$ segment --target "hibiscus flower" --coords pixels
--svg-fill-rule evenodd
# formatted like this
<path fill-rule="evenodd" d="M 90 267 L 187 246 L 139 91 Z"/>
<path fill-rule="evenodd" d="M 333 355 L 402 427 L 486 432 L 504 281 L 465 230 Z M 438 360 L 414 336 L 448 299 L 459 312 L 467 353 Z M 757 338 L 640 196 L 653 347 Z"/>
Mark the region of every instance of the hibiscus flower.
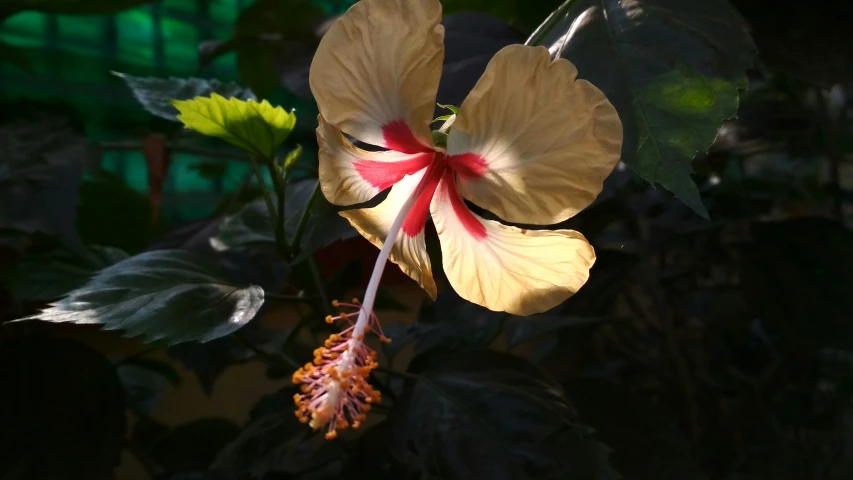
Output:
<path fill-rule="evenodd" d="M 603 182 L 619 161 L 623 131 L 617 112 L 598 88 L 577 78 L 577 69 L 566 59 L 552 60 L 547 48 L 515 45 L 499 50 L 459 109 L 438 131 L 430 131 L 444 55 L 440 0 L 361 0 L 332 25 L 320 43 L 311 66 L 309 82 L 318 106 L 319 179 L 323 195 L 335 205 L 350 206 L 369 201 L 390 187 L 387 197 L 375 207 L 346 210 L 340 213 L 367 239 L 382 250 L 362 304 L 348 304 L 356 311 L 326 320 L 347 319 L 351 326 L 316 352 L 315 362 L 293 376 L 303 387 L 303 395 L 297 395 L 298 416 L 316 428 L 330 423 L 330 431 L 361 421 L 365 405 L 379 398 L 362 379 L 375 367 L 374 354 L 362 343 L 366 330 L 382 334 L 371 308 L 386 259 L 396 263 L 435 300 L 437 290 L 423 235 L 428 217 L 433 219 L 441 247 L 443 270 L 451 287 L 464 299 L 496 311 L 525 315 L 542 312 L 559 304 L 584 286 L 596 254 L 582 234 L 571 230 L 528 230 L 485 219 L 470 210 L 463 198 L 510 223 L 547 226 L 566 220 L 590 204 L 602 189 Z M 350 138 L 385 149 L 368 151 L 355 146 Z"/>

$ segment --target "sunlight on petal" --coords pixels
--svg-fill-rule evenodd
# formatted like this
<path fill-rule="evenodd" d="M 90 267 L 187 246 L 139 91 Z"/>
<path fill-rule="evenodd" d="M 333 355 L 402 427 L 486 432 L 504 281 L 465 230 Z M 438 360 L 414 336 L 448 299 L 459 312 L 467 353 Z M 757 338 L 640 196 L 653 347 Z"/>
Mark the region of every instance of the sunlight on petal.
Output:
<path fill-rule="evenodd" d="M 575 80 L 578 71 L 564 58 L 552 62 L 546 48 L 515 45 L 502 49 L 492 60 L 476 86 L 465 100 L 448 138 L 448 155 L 475 160 L 476 168 L 457 172 L 462 196 L 510 222 L 546 225 L 566 220 L 590 204 L 601 191 L 603 182 L 619 161 L 622 142 L 622 126 L 615 109 L 598 89 L 585 80 Z"/>
<path fill-rule="evenodd" d="M 556 306 L 578 291 L 586 282 L 595 257 L 593 248 L 580 233 L 568 230 L 535 231 L 506 226 L 494 221 L 486 220 L 471 212 L 464 203 L 453 185 L 453 176 L 447 172 L 441 182 L 431 205 L 431 212 L 440 240 L 444 270 L 450 284 L 462 298 L 495 311 L 502 311 L 517 315 L 528 315 L 543 312 Z"/>
<path fill-rule="evenodd" d="M 310 69 L 309 81 L 321 115 L 330 123 L 342 131 L 362 141 L 407 153 L 422 151 L 432 146 L 429 124 L 433 114 L 444 54 L 444 30 L 441 24 L 442 12 L 439 0 L 363 0 L 357 3 L 332 25 L 321 41 Z"/>

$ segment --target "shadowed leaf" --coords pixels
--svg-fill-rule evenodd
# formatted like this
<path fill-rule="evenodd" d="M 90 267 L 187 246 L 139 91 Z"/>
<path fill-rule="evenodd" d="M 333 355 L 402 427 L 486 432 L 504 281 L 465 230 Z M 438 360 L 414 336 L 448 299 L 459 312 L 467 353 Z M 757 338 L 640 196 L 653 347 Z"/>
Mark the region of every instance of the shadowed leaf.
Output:
<path fill-rule="evenodd" d="M 692 177 L 692 158 L 708 149 L 724 121 L 736 116 L 739 90 L 747 88 L 746 70 L 753 65 L 756 49 L 748 32 L 748 27 L 733 7 L 725 0 L 708 0 L 701 2 L 685 2 L 676 0 L 566 0 L 528 40 L 527 44 L 548 46 L 552 55 L 568 59 L 577 67 L 579 75 L 603 91 L 619 112 L 625 132 L 622 161 L 649 182 L 663 186 L 700 215 L 709 217 Z"/>
<path fill-rule="evenodd" d="M 143 253 L 122 261 L 99 272 L 84 286 L 75 290 L 40 313 L 26 318 L 59 323 L 99 324 L 108 330 L 124 330 L 128 336 L 140 336 L 148 342 L 164 339 L 171 344 L 195 340 L 204 342 L 218 338 L 238 330 L 251 320 L 263 303 L 263 290 L 258 286 L 238 287 L 223 278 L 216 267 L 207 264 L 204 258 L 190 252 L 175 250 L 158 250 Z"/>
<path fill-rule="evenodd" d="M 177 116 L 180 112 L 171 104 L 171 100 L 190 100 L 197 97 L 207 97 L 215 93 L 225 98 L 235 98 L 247 101 L 256 99 L 254 93 L 250 90 L 233 83 L 223 83 L 217 80 L 211 80 L 196 78 L 173 78 L 137 77 L 121 73 L 114 72 L 115 75 L 124 80 L 139 103 L 151 114 L 167 120 L 178 121 Z"/>
<path fill-rule="evenodd" d="M 396 458 L 407 467 L 409 474 L 406 478 L 466 479 L 475 478 L 506 479 L 552 479 L 569 480 L 619 478 L 607 463 L 608 449 L 590 436 L 591 431 L 579 423 L 575 412 L 557 384 L 529 362 L 506 354 L 483 351 L 463 354 L 429 354 L 416 358 L 410 366 L 410 372 L 419 378 L 408 381 L 402 398 L 396 403 L 389 419 L 393 429 L 391 447 Z"/>

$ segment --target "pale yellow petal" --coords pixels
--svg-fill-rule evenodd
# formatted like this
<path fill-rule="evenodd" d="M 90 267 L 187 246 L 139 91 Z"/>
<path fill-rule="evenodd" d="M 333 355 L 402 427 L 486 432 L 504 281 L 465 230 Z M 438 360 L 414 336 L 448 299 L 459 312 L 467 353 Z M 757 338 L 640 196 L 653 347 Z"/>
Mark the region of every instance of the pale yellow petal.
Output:
<path fill-rule="evenodd" d="M 482 218 L 470 211 L 454 188 L 452 175 L 447 174 L 441 182 L 431 204 L 431 212 L 440 241 L 444 271 L 451 286 L 464 299 L 494 311 L 502 311 L 517 315 L 528 315 L 543 312 L 556 306 L 578 291 L 586 282 L 595 259 L 594 249 L 580 233 L 569 230 L 535 231 L 508 226 Z"/>
<path fill-rule="evenodd" d="M 413 153 L 432 146 L 429 124 L 432 119 L 444 55 L 441 5 L 439 0 L 360 0 L 332 25 L 319 44 L 310 69 L 309 82 L 321 115 L 338 129 L 362 141 L 407 153 Z"/>
<path fill-rule="evenodd" d="M 360 234 L 377 247 L 381 249 L 395 219 L 404 203 L 412 195 L 427 169 L 424 169 L 412 175 L 407 175 L 391 188 L 386 199 L 374 208 L 349 210 L 340 212 Z M 406 223 L 398 234 L 390 255 L 390 260 L 400 266 L 401 270 L 412 278 L 435 300 L 437 292 L 436 285 L 433 278 L 430 261 L 426 249 L 424 237 L 425 213 L 424 211 L 419 228 L 406 228 Z M 416 203 L 409 215 L 412 215 L 420 202 Z M 431 191 L 426 191 L 427 199 L 431 195 Z"/>
<path fill-rule="evenodd" d="M 434 154 L 430 152 L 413 154 L 407 154 L 391 151 L 372 152 L 357 148 L 334 127 L 318 115 L 317 137 L 319 148 L 319 179 L 322 192 L 328 201 L 336 205 L 347 206 L 365 202 L 373 198 L 380 192 L 390 187 L 406 175 L 414 173 L 426 167 L 431 161 Z"/>
<path fill-rule="evenodd" d="M 546 48 L 515 45 L 503 48 L 491 61 L 482 77 L 463 103 L 448 139 L 449 162 L 457 168 L 460 193 L 463 197 L 511 222 L 544 225 L 558 223 L 572 216 L 590 204 L 601 191 L 603 182 L 619 161 L 622 142 L 622 126 L 615 109 L 598 89 L 585 80 L 576 80 L 577 70 L 565 59 L 551 60 Z"/>

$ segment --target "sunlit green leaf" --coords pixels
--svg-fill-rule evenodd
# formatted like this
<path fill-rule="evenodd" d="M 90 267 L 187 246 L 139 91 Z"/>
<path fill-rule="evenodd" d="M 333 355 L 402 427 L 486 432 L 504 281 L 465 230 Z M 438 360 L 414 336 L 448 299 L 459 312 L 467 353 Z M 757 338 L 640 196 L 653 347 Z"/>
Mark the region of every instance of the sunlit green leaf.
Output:
<path fill-rule="evenodd" d="M 234 98 L 227 99 L 217 94 L 212 94 L 210 98 L 200 97 L 190 100 L 178 100 L 171 102 L 180 112 L 178 119 L 188 128 L 208 136 L 219 138 L 246 151 L 265 159 L 271 159 L 275 157 L 276 150 L 292 131 L 296 121 L 296 115 L 279 107 L 274 107 L 266 101 L 258 102 L 253 100 L 245 101 Z"/>
<path fill-rule="evenodd" d="M 527 44 L 547 46 L 553 54 L 570 60 L 578 69 L 579 77 L 588 80 L 604 92 L 618 111 L 624 127 L 623 161 L 647 181 L 661 185 L 702 216 L 708 216 L 697 187 L 692 178 L 692 158 L 708 149 L 724 121 L 737 115 L 739 91 L 747 87 L 746 70 L 753 65 L 756 50 L 747 25 L 726 0 L 708 0 L 701 2 L 686 2 L 675 0 L 647 0 L 639 3 L 616 0 L 568 0 L 528 39 Z"/>
<path fill-rule="evenodd" d="M 140 336 L 148 342 L 164 339 L 171 344 L 195 340 L 205 342 L 232 333 L 245 325 L 254 317 L 264 300 L 264 291 L 258 286 L 236 286 L 222 276 L 216 267 L 197 254 L 181 250 L 154 250 L 127 259 L 98 272 L 90 281 L 39 313 L 22 320 L 39 320 L 59 323 L 98 324 L 109 330 L 122 330 L 129 336 Z"/>
<path fill-rule="evenodd" d="M 437 104 L 438 107 L 445 109 L 450 110 L 453 115 L 458 115 L 459 111 L 459 108 L 455 106 L 451 105 L 447 105 Z"/>
<path fill-rule="evenodd" d="M 283 162 L 283 165 L 286 170 L 291 168 L 301 157 L 303 152 L 303 148 L 301 145 L 297 145 L 297 147 L 290 151 L 286 156 Z"/>

